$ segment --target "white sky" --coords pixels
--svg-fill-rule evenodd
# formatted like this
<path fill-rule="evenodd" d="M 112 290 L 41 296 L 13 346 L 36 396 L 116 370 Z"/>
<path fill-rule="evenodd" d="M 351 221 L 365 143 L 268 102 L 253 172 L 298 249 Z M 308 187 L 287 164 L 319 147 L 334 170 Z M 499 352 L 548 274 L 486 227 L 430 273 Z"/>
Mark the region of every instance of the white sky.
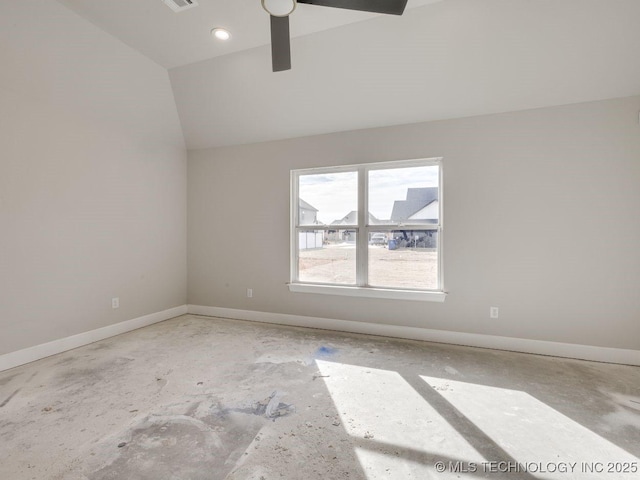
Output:
<path fill-rule="evenodd" d="M 335 220 L 339 220 L 353 210 L 357 210 L 357 172 L 304 175 L 299 177 L 299 196 L 318 210 L 318 220 L 322 223 L 329 224 Z M 438 186 L 438 166 L 433 166 L 414 167 L 378 170 L 370 170 L 369 175 L 369 211 L 380 220 L 389 220 L 395 200 L 406 200 L 407 188 L 430 187 Z"/>

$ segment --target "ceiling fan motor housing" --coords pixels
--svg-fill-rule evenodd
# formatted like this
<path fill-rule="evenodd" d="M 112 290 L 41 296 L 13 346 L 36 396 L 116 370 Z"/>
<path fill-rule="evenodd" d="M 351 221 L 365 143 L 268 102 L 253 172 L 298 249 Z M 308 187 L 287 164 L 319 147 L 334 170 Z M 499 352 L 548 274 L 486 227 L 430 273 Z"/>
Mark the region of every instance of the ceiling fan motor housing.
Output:
<path fill-rule="evenodd" d="M 278 17 L 285 17 L 290 15 L 295 9 L 297 5 L 297 0 L 261 0 L 262 6 L 270 15 Z"/>

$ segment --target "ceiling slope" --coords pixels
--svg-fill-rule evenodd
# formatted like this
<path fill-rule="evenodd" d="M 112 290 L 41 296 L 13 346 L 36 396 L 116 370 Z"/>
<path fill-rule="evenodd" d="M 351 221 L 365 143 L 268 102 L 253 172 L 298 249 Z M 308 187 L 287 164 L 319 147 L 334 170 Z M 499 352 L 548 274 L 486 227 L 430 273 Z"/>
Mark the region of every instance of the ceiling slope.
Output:
<path fill-rule="evenodd" d="M 166 68 L 172 68 L 264 45 L 270 44 L 269 15 L 262 7 L 260 0 L 198 0 L 198 6 L 176 13 L 160 0 L 57 0 L 96 25 Z M 291 36 L 296 37 L 372 18 L 377 14 L 299 4 L 291 20 Z M 223 43 L 213 41 L 209 32 L 216 27 L 224 27 L 232 33 L 232 41 Z M 444 0 L 408 0 L 407 9 L 437 2 Z"/>
<path fill-rule="evenodd" d="M 414 9 L 400 17 L 378 16 L 368 20 L 292 39 L 292 57 L 295 69 L 272 74 L 269 45 L 172 69 L 170 75 L 188 147 L 192 149 L 256 142 L 339 131 L 535 108 L 640 94 L 640 64 L 637 60 L 640 42 L 637 20 L 640 16 L 640 2 L 633 0 L 604 1 L 600 0 L 446 0 Z"/>

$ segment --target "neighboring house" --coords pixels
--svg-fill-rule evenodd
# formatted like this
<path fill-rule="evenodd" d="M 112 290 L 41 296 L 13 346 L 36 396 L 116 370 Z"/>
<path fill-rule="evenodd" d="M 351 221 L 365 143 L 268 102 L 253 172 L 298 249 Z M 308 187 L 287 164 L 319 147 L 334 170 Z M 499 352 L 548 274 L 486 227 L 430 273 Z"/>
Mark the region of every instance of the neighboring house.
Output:
<path fill-rule="evenodd" d="M 434 224 L 438 222 L 439 214 L 438 187 L 426 187 L 422 188 L 411 188 L 407 189 L 406 200 L 398 200 L 394 202 L 390 222 L 395 223 Z M 338 241 L 356 241 L 355 230 L 340 228 L 341 225 L 352 225 L 357 224 L 357 211 L 353 210 L 339 220 L 334 220 L 330 225 L 338 228 L 327 231 L 327 240 L 335 242 Z M 377 225 L 387 223 L 386 221 L 381 221 L 369 212 L 368 225 Z M 406 237 L 407 232 L 401 232 L 401 236 Z M 429 234 L 423 234 L 423 235 L 432 236 Z"/>
<path fill-rule="evenodd" d="M 398 200 L 394 202 L 391 218 L 391 222 L 401 224 L 405 223 L 418 224 L 438 224 L 439 212 L 438 187 L 425 187 L 423 188 L 407 188 L 406 200 Z M 430 231 L 414 231 L 398 230 L 393 232 L 394 246 L 403 247 L 435 248 L 436 244 L 436 232 Z"/>
<path fill-rule="evenodd" d="M 298 244 L 299 250 L 306 250 L 319 248 L 323 248 L 324 236 L 324 230 L 313 231 L 299 232 L 298 237 Z M 317 209 L 299 197 L 298 205 L 299 207 L 299 225 L 315 225 L 319 223 L 317 219 L 318 209 Z"/>
<path fill-rule="evenodd" d="M 302 199 L 300 197 L 298 202 L 299 210 L 299 225 L 309 225 L 318 224 L 317 215 L 319 210 L 317 209 Z"/>
<path fill-rule="evenodd" d="M 438 187 L 425 187 L 423 188 L 411 188 L 407 189 L 406 200 L 398 200 L 394 202 L 391 218 L 392 223 L 438 223 L 439 213 Z"/>
<path fill-rule="evenodd" d="M 328 235 L 327 239 L 330 241 L 355 241 L 356 239 L 355 230 L 343 229 L 337 228 L 334 230 L 328 230 Z M 350 212 L 341 219 L 332 221 L 331 225 L 338 227 L 341 225 L 353 225 L 358 223 L 357 218 L 357 212 L 355 210 Z M 372 225 L 381 224 L 380 220 L 376 218 L 373 214 L 369 213 L 368 225 Z"/>

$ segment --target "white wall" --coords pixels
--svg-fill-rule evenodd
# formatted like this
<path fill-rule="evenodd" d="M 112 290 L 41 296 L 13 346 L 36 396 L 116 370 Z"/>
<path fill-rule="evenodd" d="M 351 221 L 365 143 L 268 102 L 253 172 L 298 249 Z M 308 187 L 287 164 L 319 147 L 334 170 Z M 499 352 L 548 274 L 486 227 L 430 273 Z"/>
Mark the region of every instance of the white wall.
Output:
<path fill-rule="evenodd" d="M 298 248 L 301 250 L 323 248 L 324 235 L 324 231 L 308 231 L 304 232 L 299 232 Z"/>
<path fill-rule="evenodd" d="M 437 220 L 439 215 L 439 203 L 436 199 L 436 201 L 431 202 L 431 203 L 409 217 L 409 219 L 435 220 Z"/>
<path fill-rule="evenodd" d="M 0 11 L 0 355 L 186 303 L 186 153 L 167 72 L 59 4 L 48 0 L 34 0 L 27 2 L 1 2 Z M 121 307 L 113 311 L 110 298 L 119 296 Z"/>
<path fill-rule="evenodd" d="M 640 349 L 640 261 L 638 209 L 640 205 L 640 127 L 638 123 L 640 96 L 605 101 L 479 117 L 348 132 L 251 145 L 190 151 L 188 168 L 189 304 L 339 319 L 629 349 Z M 289 269 L 289 170 L 297 168 L 444 156 L 444 275 L 449 296 L 444 303 L 409 302 L 291 293 L 287 288 Z M 243 241 L 227 241 L 223 232 L 244 232 Z M 500 306 L 500 319 L 489 319 L 489 306 Z M 257 235 L 246 235 L 247 225 L 252 225 Z M 244 297 L 247 288 L 253 288 L 253 299 Z"/>

